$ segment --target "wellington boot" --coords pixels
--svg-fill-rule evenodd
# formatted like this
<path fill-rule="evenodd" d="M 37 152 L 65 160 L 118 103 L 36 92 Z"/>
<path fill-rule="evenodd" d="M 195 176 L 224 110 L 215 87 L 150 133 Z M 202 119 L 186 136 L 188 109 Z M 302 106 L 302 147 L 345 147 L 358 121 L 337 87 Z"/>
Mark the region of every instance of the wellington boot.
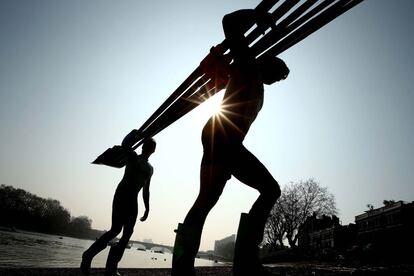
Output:
<path fill-rule="evenodd" d="M 91 264 L 92 260 L 92 257 L 89 256 L 88 252 L 84 252 L 82 256 L 82 260 L 80 266 L 80 267 L 82 274 L 87 275 L 91 274 L 90 273 Z"/>
<path fill-rule="evenodd" d="M 116 276 L 120 275 L 118 271 L 117 270 L 118 266 L 118 262 L 120 261 L 122 254 L 120 249 L 116 244 L 115 246 L 111 246 L 107 259 L 105 270 L 105 276 Z"/>
<path fill-rule="evenodd" d="M 195 257 L 198 251 L 200 242 L 201 234 L 201 229 L 197 229 L 193 227 L 183 224 L 179 223 L 176 231 L 176 236 L 173 253 L 172 269 L 171 276 L 195 276 L 194 263 Z"/>
<path fill-rule="evenodd" d="M 234 256 L 233 267 L 233 275 L 238 276 L 267 276 L 274 275 L 265 268 L 261 263 L 258 256 L 259 250 L 259 245 L 263 237 L 263 229 L 258 229 L 257 225 L 253 219 L 246 213 L 242 213 L 241 216 L 236 239 Z"/>
<path fill-rule="evenodd" d="M 82 260 L 80 266 L 81 272 L 85 275 L 89 275 L 90 273 L 91 263 L 95 255 L 97 254 L 106 248 L 107 244 L 106 240 L 99 239 L 93 243 L 82 255 Z"/>

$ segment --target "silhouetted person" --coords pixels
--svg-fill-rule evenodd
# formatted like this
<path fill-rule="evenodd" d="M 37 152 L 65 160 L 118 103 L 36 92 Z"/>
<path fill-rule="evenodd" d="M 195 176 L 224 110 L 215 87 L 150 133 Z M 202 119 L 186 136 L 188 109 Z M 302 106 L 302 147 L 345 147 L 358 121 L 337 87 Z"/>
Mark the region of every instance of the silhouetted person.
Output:
<path fill-rule="evenodd" d="M 121 259 L 125 249 L 133 232 L 138 213 L 137 195 L 143 188 L 143 199 L 145 207 L 145 213 L 139 220 L 144 221 L 147 219 L 149 211 L 149 192 L 150 180 L 153 173 L 153 168 L 147 160 L 155 150 L 156 144 L 152 138 L 145 141 L 142 147 L 142 152 L 139 156 L 130 147 L 126 146 L 127 154 L 127 161 L 124 175 L 117 188 L 113 199 L 112 212 L 112 222 L 111 229 L 94 242 L 82 255 L 81 269 L 84 274 L 89 274 L 91 263 L 94 256 L 107 247 L 108 242 L 113 239 L 123 230 L 122 236 L 117 245 L 111 247 L 106 264 L 105 275 L 117 275 L 117 267 L 118 263 Z"/>
<path fill-rule="evenodd" d="M 187 276 L 194 275 L 194 258 L 198 251 L 203 225 L 209 212 L 218 200 L 227 181 L 233 176 L 243 183 L 259 191 L 260 195 L 250 210 L 249 214 L 242 214 L 236 242 L 234 265 L 233 271 L 235 275 L 248 275 L 257 276 L 270 274 L 260 263 L 258 259 L 258 247 L 263 237 L 264 227 L 271 209 L 280 195 L 280 188 L 277 182 L 261 162 L 243 146 L 243 141 L 251 125 L 256 118 L 263 104 L 264 91 L 263 84 L 269 85 L 286 78 L 289 73 L 289 69 L 282 60 L 275 57 L 266 60 L 260 59 L 256 60 L 245 40 L 244 33 L 256 22 L 259 26 L 264 24 L 264 20 L 269 20 L 269 14 L 259 14 L 253 10 L 241 10 L 227 15 L 223 19 L 223 27 L 227 42 L 230 48 L 230 53 L 234 60 L 229 73 L 230 77 L 222 103 L 222 113 L 211 117 L 204 127 L 202 133 L 203 155 L 201 163 L 200 182 L 200 190 L 197 199 L 185 218 L 184 222 L 178 226 L 174 248 L 172 275 L 177 276 Z"/>

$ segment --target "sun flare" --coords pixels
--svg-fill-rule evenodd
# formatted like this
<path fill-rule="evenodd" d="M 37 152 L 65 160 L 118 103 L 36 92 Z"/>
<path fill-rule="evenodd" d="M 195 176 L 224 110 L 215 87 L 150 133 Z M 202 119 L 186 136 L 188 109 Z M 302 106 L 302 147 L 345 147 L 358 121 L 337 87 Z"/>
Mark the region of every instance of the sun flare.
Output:
<path fill-rule="evenodd" d="M 223 93 L 218 93 L 207 100 L 198 106 L 194 111 L 196 120 L 206 120 L 210 117 L 216 114 L 221 114 L 222 112 L 222 108 L 221 104 L 223 96 Z"/>

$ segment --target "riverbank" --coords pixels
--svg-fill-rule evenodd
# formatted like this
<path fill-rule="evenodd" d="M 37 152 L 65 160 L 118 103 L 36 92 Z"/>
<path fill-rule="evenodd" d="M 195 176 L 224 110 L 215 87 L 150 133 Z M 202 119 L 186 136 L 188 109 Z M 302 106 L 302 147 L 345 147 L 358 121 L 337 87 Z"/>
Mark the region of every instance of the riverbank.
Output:
<path fill-rule="evenodd" d="M 386 267 L 362 267 L 356 268 L 332 265 L 333 264 L 303 263 L 285 263 L 283 264 L 276 264 L 269 267 L 269 270 L 277 275 L 284 276 L 360 276 L 405 276 L 414 275 L 414 265 Z M 0 268 L 0 276 L 12 275 L 21 276 L 78 276 L 82 275 L 78 268 Z M 122 268 L 118 271 L 125 276 L 170 276 L 171 269 L 167 268 L 142 269 L 136 268 Z M 231 266 L 220 266 L 218 267 L 196 267 L 196 274 L 199 276 L 232 276 L 232 270 Z M 104 268 L 96 268 L 91 270 L 91 275 L 103 275 Z M 255 275 L 245 275 L 248 276 L 257 276 Z"/>
<path fill-rule="evenodd" d="M 102 230 L 92 229 L 89 230 L 88 233 L 84 233 L 64 232 L 58 232 L 38 231 L 30 229 L 19 228 L 4 226 L 0 226 L 0 231 L 12 232 L 16 233 L 21 232 L 27 232 L 39 234 L 51 235 L 64 237 L 81 239 L 86 240 L 90 240 L 94 241 L 98 237 L 102 235 L 102 234 L 106 232 Z"/>

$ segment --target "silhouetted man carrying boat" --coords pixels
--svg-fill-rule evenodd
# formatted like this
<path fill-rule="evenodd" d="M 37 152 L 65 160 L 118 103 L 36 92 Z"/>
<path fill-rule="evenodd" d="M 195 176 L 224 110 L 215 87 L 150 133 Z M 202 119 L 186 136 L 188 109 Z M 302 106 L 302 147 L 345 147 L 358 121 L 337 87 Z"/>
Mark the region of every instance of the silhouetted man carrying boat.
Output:
<path fill-rule="evenodd" d="M 233 270 L 235 275 L 271 275 L 260 263 L 258 259 L 258 246 L 262 240 L 265 224 L 270 211 L 280 194 L 280 188 L 277 182 L 259 160 L 243 146 L 243 141 L 251 125 L 256 118 L 263 104 L 264 91 L 263 84 L 269 85 L 286 78 L 289 73 L 289 69 L 282 60 L 275 57 L 267 60 L 256 60 L 245 41 L 244 33 L 256 23 L 260 26 L 267 23 L 269 14 L 260 14 L 253 10 L 242 10 L 226 15 L 223 19 L 223 29 L 234 61 L 229 70 L 230 77 L 222 104 L 222 112 L 210 118 L 204 127 L 202 132 L 203 156 L 201 165 L 199 194 L 194 204 L 188 213 L 183 223 L 178 226 L 174 249 L 172 276 L 187 276 L 194 275 L 194 258 L 198 251 L 203 225 L 209 212 L 218 200 L 227 181 L 233 176 L 243 183 L 259 191 L 259 196 L 248 214 L 242 214 L 237 236 Z"/>
<path fill-rule="evenodd" d="M 139 156 L 131 148 L 127 136 L 122 143 L 128 155 L 124 175 L 116 190 L 113 201 L 112 212 L 112 222 L 111 229 L 94 242 L 82 255 L 81 269 L 84 274 L 89 274 L 91 263 L 94 256 L 107 247 L 108 242 L 113 239 L 123 230 L 122 236 L 117 245 L 111 247 L 108 256 L 105 271 L 105 275 L 117 275 L 117 267 L 118 263 L 121 259 L 125 249 L 133 232 L 138 212 L 137 196 L 142 187 L 143 190 L 143 199 L 146 210 L 140 220 L 144 221 L 147 219 L 149 211 L 149 192 L 150 180 L 153 173 L 153 168 L 147 160 L 155 150 L 156 144 L 152 138 L 145 141 L 142 147 L 142 152 Z"/>

